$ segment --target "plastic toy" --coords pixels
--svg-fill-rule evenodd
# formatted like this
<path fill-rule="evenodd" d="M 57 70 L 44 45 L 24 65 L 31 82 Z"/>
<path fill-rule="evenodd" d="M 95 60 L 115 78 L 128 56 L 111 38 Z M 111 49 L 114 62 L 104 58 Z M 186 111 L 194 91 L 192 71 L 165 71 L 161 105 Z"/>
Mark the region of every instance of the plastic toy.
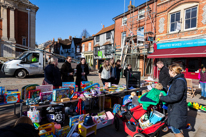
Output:
<path fill-rule="evenodd" d="M 51 134 L 55 135 L 55 132 L 54 123 L 49 123 L 39 126 L 38 130 L 39 128 L 39 131 L 44 130 L 48 131 L 44 133 L 39 133 L 39 137 L 40 135 L 42 137 L 43 135 L 49 137 L 48 135 L 52 135 Z M 54 137 L 54 136 L 53 135 L 53 137 Z"/>
<path fill-rule="evenodd" d="M 56 102 L 60 102 L 62 98 L 66 98 L 71 96 L 70 93 L 70 92 L 69 88 L 64 88 L 66 89 L 55 89 L 53 90 L 53 94 L 52 101 Z"/>
<path fill-rule="evenodd" d="M 81 90 L 84 91 L 85 91 L 91 88 L 96 86 L 96 84 L 99 88 L 100 87 L 99 83 L 96 83 L 92 84 L 88 86 L 86 86 L 86 87 Z"/>
<path fill-rule="evenodd" d="M 39 89 L 37 90 L 29 90 L 28 93 L 28 98 L 30 99 L 31 98 L 35 98 L 40 96 L 40 94 L 41 90 Z"/>
<path fill-rule="evenodd" d="M 4 95 L 4 103 L 16 103 L 20 102 L 20 92 L 8 92 L 10 93 L 6 92 Z"/>
<path fill-rule="evenodd" d="M 57 129 L 55 135 L 58 137 L 66 137 L 70 130 L 70 127 L 69 126 L 65 126 L 65 127 L 60 128 L 62 129 Z"/>

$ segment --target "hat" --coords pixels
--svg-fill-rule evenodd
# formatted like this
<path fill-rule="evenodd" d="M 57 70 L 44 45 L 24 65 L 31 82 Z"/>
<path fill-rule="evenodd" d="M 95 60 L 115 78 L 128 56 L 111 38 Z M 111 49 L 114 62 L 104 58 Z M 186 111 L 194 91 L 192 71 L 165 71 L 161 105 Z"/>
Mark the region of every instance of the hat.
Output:
<path fill-rule="evenodd" d="M 93 120 L 91 116 L 86 116 L 83 124 L 85 126 L 89 126 L 94 125 L 94 124 Z"/>

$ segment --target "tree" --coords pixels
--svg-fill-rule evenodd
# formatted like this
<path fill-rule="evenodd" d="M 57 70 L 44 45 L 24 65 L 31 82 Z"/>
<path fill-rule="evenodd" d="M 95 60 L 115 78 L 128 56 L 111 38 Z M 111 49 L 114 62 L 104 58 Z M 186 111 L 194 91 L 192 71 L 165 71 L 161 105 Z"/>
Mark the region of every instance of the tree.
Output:
<path fill-rule="evenodd" d="M 85 36 L 83 37 L 87 38 L 91 36 L 85 28 L 83 31 L 84 32 L 82 32 L 80 37 Z"/>

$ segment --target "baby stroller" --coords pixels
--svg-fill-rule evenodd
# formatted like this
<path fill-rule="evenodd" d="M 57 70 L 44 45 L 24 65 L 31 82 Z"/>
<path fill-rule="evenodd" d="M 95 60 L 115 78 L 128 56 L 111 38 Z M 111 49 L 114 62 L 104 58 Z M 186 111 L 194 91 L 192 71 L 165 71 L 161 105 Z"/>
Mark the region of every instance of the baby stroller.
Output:
<path fill-rule="evenodd" d="M 131 95 L 128 95 L 124 97 L 122 106 L 119 104 L 115 104 L 114 107 L 113 112 L 115 117 L 114 118 L 114 125 L 116 130 L 119 130 L 119 120 L 120 118 L 123 122 L 124 129 L 127 134 L 133 137 L 143 137 L 147 136 L 152 137 L 159 136 L 160 132 L 160 131 L 165 125 L 165 123 L 167 119 L 167 117 L 165 117 L 158 122 L 146 128 L 141 128 L 139 120 L 145 114 L 149 114 L 150 117 L 151 111 L 151 110 L 155 110 L 158 108 L 155 106 L 151 106 L 146 110 L 144 110 L 140 104 L 138 105 L 133 104 L 131 99 L 129 99 L 129 96 Z"/>

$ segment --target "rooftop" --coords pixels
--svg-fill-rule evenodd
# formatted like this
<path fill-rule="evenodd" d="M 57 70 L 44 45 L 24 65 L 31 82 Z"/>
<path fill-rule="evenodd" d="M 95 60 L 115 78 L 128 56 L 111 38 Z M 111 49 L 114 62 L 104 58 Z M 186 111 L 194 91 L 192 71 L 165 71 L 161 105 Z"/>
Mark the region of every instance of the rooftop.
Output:
<path fill-rule="evenodd" d="M 96 34 L 94 35 L 96 36 L 104 33 L 109 31 L 114 30 L 114 24 L 113 24 L 109 26 L 104 28 L 104 27 Z"/>

